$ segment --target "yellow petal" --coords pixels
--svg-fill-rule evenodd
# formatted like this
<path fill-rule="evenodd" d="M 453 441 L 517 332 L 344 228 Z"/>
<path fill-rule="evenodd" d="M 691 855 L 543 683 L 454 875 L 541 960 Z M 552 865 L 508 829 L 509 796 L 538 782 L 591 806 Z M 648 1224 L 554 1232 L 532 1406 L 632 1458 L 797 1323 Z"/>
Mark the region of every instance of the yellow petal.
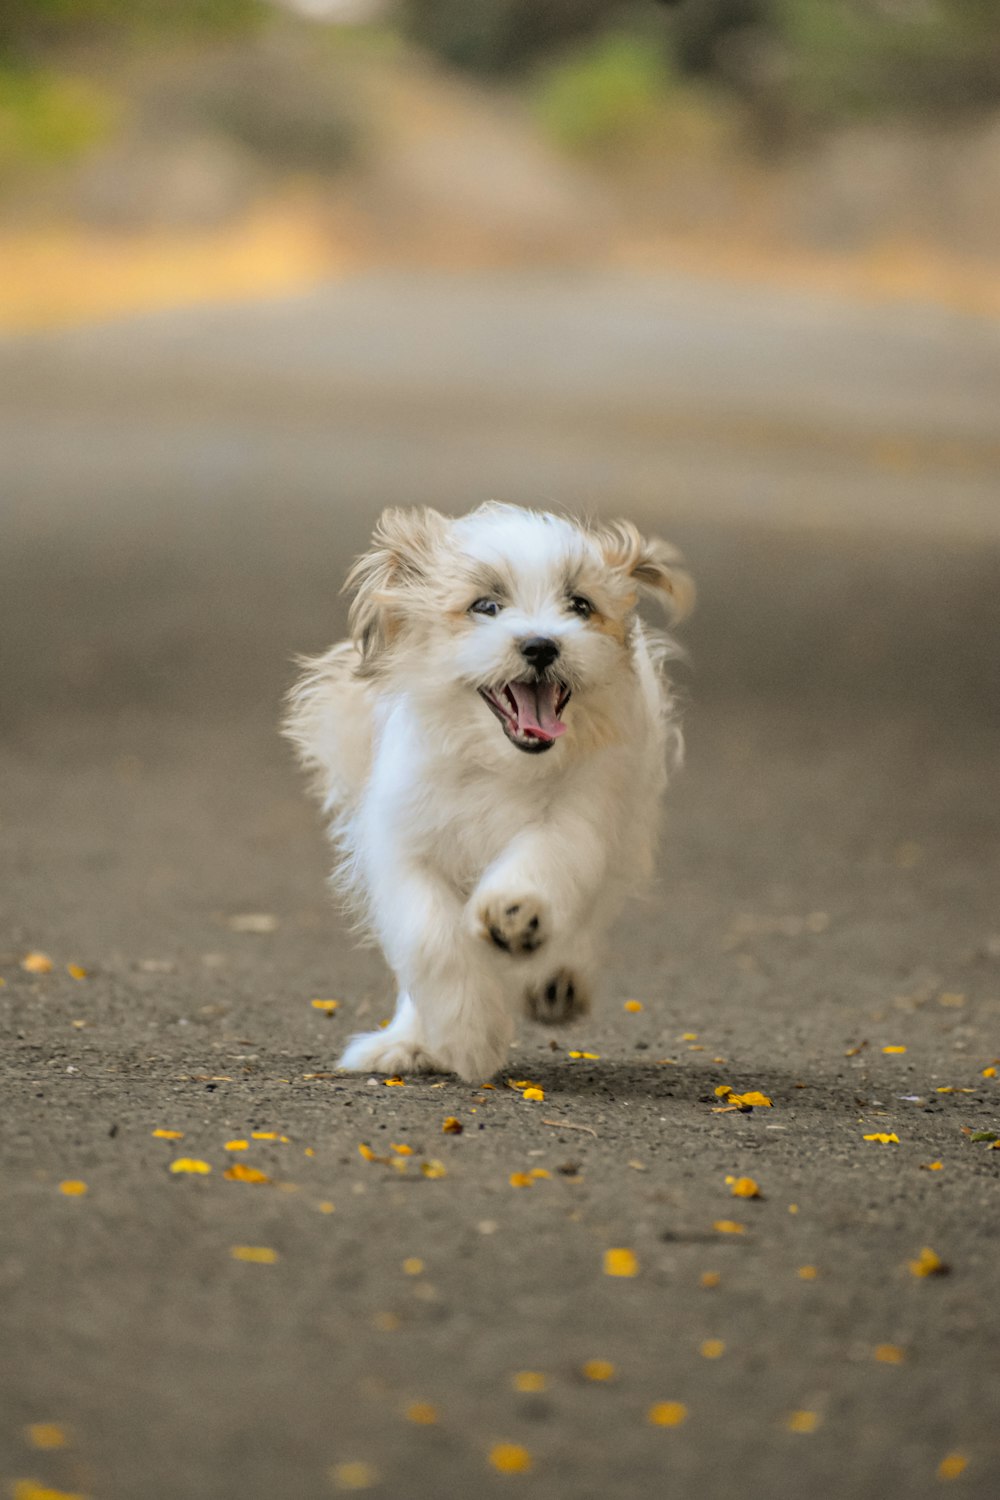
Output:
<path fill-rule="evenodd" d="M 330 1470 L 330 1478 L 336 1489 L 347 1491 L 355 1491 L 370 1488 L 377 1484 L 380 1478 L 378 1471 L 371 1464 L 361 1461 L 339 1463 Z"/>
<path fill-rule="evenodd" d="M 78 1180 L 65 1180 L 59 1184 L 59 1189 L 64 1195 L 71 1196 L 82 1196 L 86 1194 L 88 1190 L 86 1182 Z"/>
<path fill-rule="evenodd" d="M 906 1053 L 907 1047 L 903 1045 L 889 1045 L 882 1048 L 882 1053 L 889 1055 L 900 1055 Z"/>
<path fill-rule="evenodd" d="M 732 1196 L 747 1199 L 761 1198 L 761 1191 L 756 1181 L 749 1177 L 741 1177 L 732 1180 L 731 1189 Z"/>
<path fill-rule="evenodd" d="M 335 1011 L 339 1007 L 340 1001 L 333 999 L 312 999 L 310 1003 L 312 1008 L 329 1014 Z"/>
<path fill-rule="evenodd" d="M 31 1446 L 40 1450 L 58 1449 L 66 1446 L 67 1440 L 66 1430 L 60 1425 L 53 1423 L 33 1423 L 26 1428 L 27 1439 Z"/>
<path fill-rule="evenodd" d="M 724 1353 L 725 1347 L 724 1341 L 717 1339 L 708 1339 L 703 1341 L 700 1347 L 700 1352 L 702 1356 L 708 1359 L 717 1359 Z"/>
<path fill-rule="evenodd" d="M 874 1348 L 873 1354 L 876 1361 L 889 1364 L 900 1364 L 904 1362 L 906 1356 L 904 1351 L 901 1347 L 891 1344 L 880 1344 Z"/>
<path fill-rule="evenodd" d="M 413 1402 L 408 1405 L 405 1411 L 406 1419 L 417 1425 L 435 1425 L 439 1419 L 438 1410 L 433 1404 L 424 1402 Z"/>
<path fill-rule="evenodd" d="M 551 1173 L 545 1168 L 537 1167 L 530 1170 L 529 1176 L 533 1179 L 540 1180 L 546 1180 L 551 1179 Z"/>
<path fill-rule="evenodd" d="M 512 1187 L 519 1188 L 527 1188 L 533 1186 L 533 1180 L 529 1174 L 521 1172 L 516 1172 L 509 1175 L 509 1183 Z"/>
<path fill-rule="evenodd" d="M 402 1263 L 402 1268 L 405 1274 L 412 1276 L 421 1274 L 425 1268 L 425 1264 L 422 1259 L 415 1257 L 408 1257 Z"/>
<path fill-rule="evenodd" d="M 457 1117 L 450 1116 L 445 1118 L 442 1125 L 442 1132 L 446 1134 L 452 1134 L 457 1135 L 463 1133 L 464 1127 L 461 1122 Z"/>
<path fill-rule="evenodd" d="M 447 1170 L 442 1162 L 436 1159 L 431 1159 L 421 1163 L 420 1170 L 425 1177 L 434 1180 L 442 1178 L 447 1175 Z"/>
<path fill-rule="evenodd" d="M 586 1362 L 582 1367 L 582 1373 L 586 1379 L 597 1382 L 603 1382 L 611 1380 L 615 1377 L 616 1369 L 613 1363 L 600 1359 L 593 1359 Z"/>
<path fill-rule="evenodd" d="M 233 1258 L 242 1262 L 261 1264 L 274 1264 L 278 1259 L 278 1252 L 272 1248 L 256 1246 L 233 1246 L 230 1253 Z"/>
<path fill-rule="evenodd" d="M 758 1091 L 751 1091 L 738 1096 L 734 1096 L 734 1103 L 737 1098 L 741 1104 L 745 1106 L 767 1108 L 773 1107 L 773 1102 L 770 1097 Z"/>
<path fill-rule="evenodd" d="M 170 1172 L 176 1174 L 187 1174 L 206 1175 L 212 1172 L 212 1166 L 203 1160 L 190 1158 L 179 1158 L 170 1163 Z"/>
<path fill-rule="evenodd" d="M 720 1273 L 713 1271 L 705 1271 L 701 1273 L 699 1280 L 701 1286 L 709 1289 L 717 1287 L 721 1281 Z"/>
<path fill-rule="evenodd" d="M 266 1184 L 271 1182 L 270 1176 L 254 1168 L 238 1162 L 226 1169 L 223 1174 L 225 1179 L 249 1183 Z"/>
<path fill-rule="evenodd" d="M 243 1139 L 235 1139 L 225 1143 L 224 1150 L 232 1152 L 243 1151 L 248 1149 L 248 1141 Z"/>
<path fill-rule="evenodd" d="M 819 1425 L 820 1418 L 815 1411 L 799 1410 L 790 1413 L 786 1422 L 787 1429 L 796 1433 L 813 1433 Z"/>
<path fill-rule="evenodd" d="M 47 955 L 39 951 L 30 951 L 21 961 L 21 967 L 27 972 L 37 974 L 49 974 L 53 967 L 53 960 Z"/>
<path fill-rule="evenodd" d="M 543 1101 L 545 1097 L 544 1090 L 536 1086 L 523 1089 L 521 1097 L 525 1100 L 534 1102 Z"/>
<path fill-rule="evenodd" d="M 390 1149 L 398 1155 L 404 1157 L 408 1157 L 413 1155 L 413 1148 L 405 1143 L 390 1143 Z"/>
<path fill-rule="evenodd" d="M 639 1263 L 634 1251 L 628 1248 L 612 1248 L 605 1250 L 603 1260 L 603 1268 L 606 1275 L 614 1277 L 635 1277 L 639 1271 Z"/>
<path fill-rule="evenodd" d="M 813 1280 L 817 1278 L 818 1274 L 818 1268 L 813 1265 L 805 1265 L 798 1268 L 798 1275 L 800 1279 L 807 1280 Z"/>
<path fill-rule="evenodd" d="M 954 1452 L 945 1456 L 939 1465 L 937 1472 L 940 1479 L 947 1480 L 958 1478 L 964 1471 L 967 1466 L 967 1459 L 959 1453 Z"/>
<path fill-rule="evenodd" d="M 156 1128 L 150 1134 L 155 1138 L 170 1140 L 176 1140 L 183 1139 L 184 1132 L 161 1128 Z"/>
<path fill-rule="evenodd" d="M 909 1269 L 915 1277 L 927 1277 L 933 1275 L 946 1274 L 949 1268 L 938 1254 L 929 1247 L 924 1247 L 920 1252 L 918 1257 L 908 1262 Z"/>
<path fill-rule="evenodd" d="M 648 1410 L 647 1419 L 651 1424 L 664 1427 L 675 1427 L 681 1425 L 686 1419 L 688 1414 L 686 1406 L 682 1403 L 675 1401 L 662 1401 L 653 1404 Z"/>
<path fill-rule="evenodd" d="M 66 966 L 67 972 L 72 979 L 80 981 L 88 977 L 88 971 L 79 964 L 71 963 Z"/>
<path fill-rule="evenodd" d="M 401 1077 L 397 1075 L 386 1078 L 383 1080 L 384 1086 L 391 1087 L 405 1086 L 405 1080 Z"/>
<path fill-rule="evenodd" d="M 68 1492 L 41 1486 L 31 1479 L 20 1479 L 14 1481 L 10 1491 L 12 1500 L 87 1500 L 84 1496 L 76 1492 Z"/>
<path fill-rule="evenodd" d="M 745 1233 L 745 1226 L 735 1221 L 727 1220 L 722 1219 L 714 1222 L 713 1227 L 718 1233 L 735 1234 L 740 1234 Z"/>
<path fill-rule="evenodd" d="M 634 999 L 625 1000 L 623 1008 L 626 1012 L 633 1013 L 640 1013 L 643 1009 L 643 1003 Z"/>
<path fill-rule="evenodd" d="M 527 1449 L 517 1444 L 505 1443 L 498 1443 L 490 1451 L 489 1460 L 492 1466 L 500 1473 L 519 1473 L 530 1472 L 533 1466 L 531 1456 Z"/>
<path fill-rule="evenodd" d="M 899 1137 L 894 1133 L 877 1132 L 872 1134 L 866 1134 L 863 1138 L 865 1141 L 883 1144 L 899 1144 Z"/>
<path fill-rule="evenodd" d="M 515 1390 L 522 1393 L 537 1393 L 545 1390 L 547 1385 L 547 1378 L 544 1373 L 533 1371 L 520 1371 L 513 1374 L 512 1381 Z"/>

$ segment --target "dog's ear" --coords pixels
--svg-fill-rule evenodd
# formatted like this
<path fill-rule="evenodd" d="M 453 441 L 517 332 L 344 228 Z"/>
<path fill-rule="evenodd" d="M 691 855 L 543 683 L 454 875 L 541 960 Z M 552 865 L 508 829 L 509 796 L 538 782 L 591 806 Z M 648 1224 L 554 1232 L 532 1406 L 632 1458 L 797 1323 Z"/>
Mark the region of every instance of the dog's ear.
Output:
<path fill-rule="evenodd" d="M 344 591 L 355 593 L 349 612 L 350 632 L 361 658 L 358 673 L 362 676 L 377 675 L 387 651 L 399 633 L 409 607 L 414 604 L 422 587 L 432 575 L 435 554 L 445 534 L 446 519 L 431 508 L 389 508 L 378 518 L 370 550 L 356 560 L 345 582 Z"/>
<path fill-rule="evenodd" d="M 692 609 L 695 598 L 695 587 L 692 579 L 683 567 L 680 555 L 672 545 L 658 538 L 644 538 L 630 521 L 618 520 L 597 534 L 596 540 L 608 566 L 626 575 L 642 590 L 657 598 L 669 611 L 674 622 L 684 618 Z"/>

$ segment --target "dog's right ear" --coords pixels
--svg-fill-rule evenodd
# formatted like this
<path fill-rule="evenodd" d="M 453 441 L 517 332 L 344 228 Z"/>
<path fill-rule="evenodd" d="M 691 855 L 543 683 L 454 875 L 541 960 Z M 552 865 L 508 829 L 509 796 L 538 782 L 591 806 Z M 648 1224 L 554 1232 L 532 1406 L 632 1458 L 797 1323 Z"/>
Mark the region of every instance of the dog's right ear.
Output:
<path fill-rule="evenodd" d="M 402 629 L 407 612 L 417 604 L 422 589 L 433 575 L 433 561 L 448 525 L 442 514 L 430 508 L 389 508 L 382 513 L 375 527 L 371 549 L 354 562 L 343 589 L 354 594 L 349 614 L 350 633 L 360 656 L 358 676 L 375 676 L 382 669 L 387 652 Z"/>

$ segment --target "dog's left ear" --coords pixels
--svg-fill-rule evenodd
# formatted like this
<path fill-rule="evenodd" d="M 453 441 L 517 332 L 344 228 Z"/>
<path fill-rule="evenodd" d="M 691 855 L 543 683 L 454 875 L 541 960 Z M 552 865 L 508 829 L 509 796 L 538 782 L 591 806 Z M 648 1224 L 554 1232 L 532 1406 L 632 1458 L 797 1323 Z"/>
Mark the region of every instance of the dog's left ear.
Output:
<path fill-rule="evenodd" d="M 690 613 L 694 603 L 696 590 L 692 579 L 683 566 L 679 552 L 670 544 L 658 538 L 644 538 L 630 521 L 616 521 L 597 535 L 597 541 L 608 565 L 631 578 L 641 590 L 657 598 L 669 611 L 674 622 L 679 621 Z"/>
<path fill-rule="evenodd" d="M 376 525 L 370 550 L 355 561 L 343 589 L 354 594 L 349 616 L 350 630 L 361 659 L 357 670 L 359 676 L 374 676 L 382 670 L 389 650 L 405 626 L 407 616 L 418 609 L 422 588 L 433 573 L 434 559 L 447 527 L 444 516 L 430 508 L 390 508 L 383 512 Z"/>

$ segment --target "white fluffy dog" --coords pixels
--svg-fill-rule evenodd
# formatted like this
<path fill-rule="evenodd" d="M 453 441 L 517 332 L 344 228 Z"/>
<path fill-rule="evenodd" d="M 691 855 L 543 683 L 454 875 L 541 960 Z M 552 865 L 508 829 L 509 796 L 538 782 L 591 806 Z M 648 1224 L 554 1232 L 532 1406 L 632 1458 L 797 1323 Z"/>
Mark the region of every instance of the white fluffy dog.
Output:
<path fill-rule="evenodd" d="M 679 618 L 694 592 L 671 546 L 644 538 L 626 521 L 598 530 L 559 516 L 491 502 L 455 521 L 430 510 L 387 510 L 378 521 L 371 548 L 350 572 L 352 637 L 312 661 L 293 692 L 285 729 L 315 781 L 339 854 L 338 881 L 381 946 L 399 984 L 395 1016 L 386 1028 L 353 1037 L 339 1062 L 343 1069 L 378 1072 L 453 1071 L 469 1081 L 489 1078 L 506 1058 L 519 1009 L 550 1022 L 585 1012 L 600 943 L 627 895 L 650 871 L 669 750 L 680 747 L 670 691 L 661 671 L 671 643 L 646 629 L 635 614 L 639 593 L 655 594 Z"/>

